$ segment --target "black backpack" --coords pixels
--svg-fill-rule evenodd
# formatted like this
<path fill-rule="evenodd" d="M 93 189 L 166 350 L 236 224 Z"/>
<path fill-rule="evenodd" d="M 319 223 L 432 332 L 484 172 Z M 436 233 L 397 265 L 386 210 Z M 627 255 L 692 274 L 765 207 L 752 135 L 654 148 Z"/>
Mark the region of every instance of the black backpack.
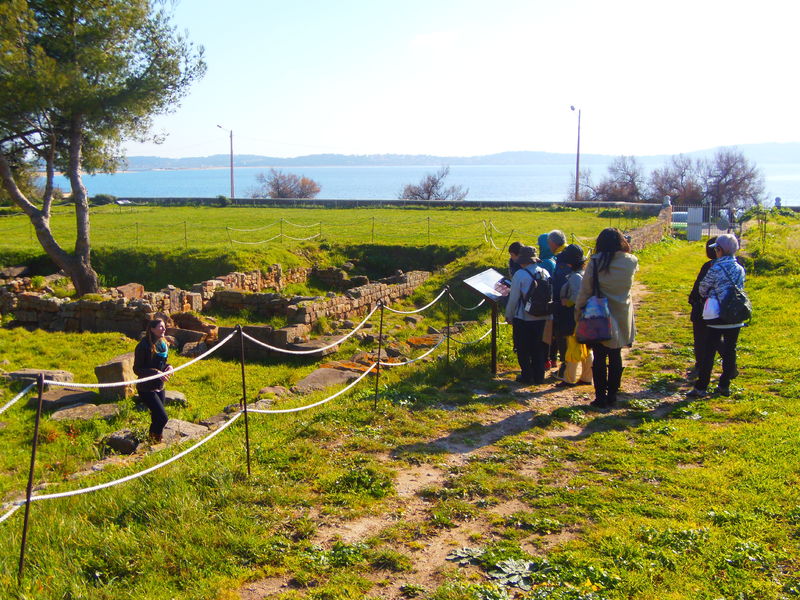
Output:
<path fill-rule="evenodd" d="M 750 319 L 752 315 L 752 304 L 743 289 L 739 288 L 727 272 L 723 268 L 724 273 L 733 287 L 731 291 L 723 300 L 719 301 L 720 307 L 720 313 L 719 318 L 723 323 L 732 324 L 738 324 Z"/>
<path fill-rule="evenodd" d="M 530 315 L 536 317 L 542 317 L 554 313 L 553 290 L 551 279 L 541 277 L 541 272 L 531 273 L 528 269 L 524 268 L 523 270 L 532 277 L 532 281 L 528 290 L 523 299 L 523 304 L 525 312 Z"/>

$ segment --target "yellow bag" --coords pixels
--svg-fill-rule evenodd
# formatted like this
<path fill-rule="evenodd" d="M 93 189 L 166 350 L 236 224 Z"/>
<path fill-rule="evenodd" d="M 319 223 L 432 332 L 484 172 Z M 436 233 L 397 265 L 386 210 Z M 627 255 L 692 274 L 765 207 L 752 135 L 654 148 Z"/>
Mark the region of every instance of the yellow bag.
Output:
<path fill-rule="evenodd" d="M 579 363 L 588 357 L 589 350 L 587 345 L 579 343 L 575 335 L 567 336 L 567 346 L 565 358 L 566 362 Z"/>

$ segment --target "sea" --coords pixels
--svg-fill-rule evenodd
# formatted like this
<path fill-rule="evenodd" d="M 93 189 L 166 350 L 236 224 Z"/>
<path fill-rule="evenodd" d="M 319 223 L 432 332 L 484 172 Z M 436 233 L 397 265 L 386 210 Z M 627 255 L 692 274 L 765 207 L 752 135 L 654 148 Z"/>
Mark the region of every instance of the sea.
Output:
<path fill-rule="evenodd" d="M 455 185 L 469 190 L 466 200 L 515 202 L 513 201 L 559 202 L 567 199 L 575 164 L 537 164 L 528 165 L 452 165 L 446 182 L 446 186 Z M 172 170 L 130 171 L 108 174 L 84 175 L 84 182 L 90 195 L 108 194 L 121 198 L 182 198 L 187 197 L 208 198 L 230 194 L 230 169 L 177 169 Z M 339 199 L 382 200 L 395 199 L 406 184 L 418 182 L 426 174 L 438 170 L 435 166 L 316 166 L 312 167 L 280 167 L 280 171 L 310 177 L 321 186 L 320 199 Z M 775 164 L 759 164 L 765 178 L 767 197 L 770 203 L 778 196 L 784 206 L 800 206 L 800 164 Z M 256 175 L 269 171 L 269 167 L 234 167 L 235 194 L 237 198 L 249 197 L 257 187 Z M 581 163 L 581 170 L 590 169 L 595 182 L 603 178 L 609 163 Z M 662 162 L 650 164 L 640 160 L 644 173 L 663 166 Z M 66 178 L 57 176 L 56 185 L 66 191 L 70 189 Z"/>

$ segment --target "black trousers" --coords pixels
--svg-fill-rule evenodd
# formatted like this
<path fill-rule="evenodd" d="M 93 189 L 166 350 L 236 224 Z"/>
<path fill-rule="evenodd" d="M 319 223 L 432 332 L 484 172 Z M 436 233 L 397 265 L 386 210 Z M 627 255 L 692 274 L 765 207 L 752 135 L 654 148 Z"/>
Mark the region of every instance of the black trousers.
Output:
<path fill-rule="evenodd" d="M 722 329 L 711 327 L 706 327 L 706 333 L 704 343 L 704 351 L 700 366 L 698 377 L 694 387 L 700 390 L 706 390 L 709 384 L 716 354 L 718 351 L 722 359 L 722 371 L 719 381 L 720 386 L 727 387 L 732 379 L 738 376 L 736 350 L 741 327 Z"/>
<path fill-rule="evenodd" d="M 165 389 L 154 391 L 139 391 L 139 398 L 145 404 L 149 410 L 151 415 L 151 424 L 149 430 L 150 435 L 159 436 L 163 433 L 164 427 L 168 421 L 168 417 L 164 407 L 165 399 Z"/>
<path fill-rule="evenodd" d="M 593 352 L 592 373 L 596 399 L 603 402 L 615 397 L 620 387 L 623 370 L 621 352 L 621 348 L 611 349 L 599 343 L 590 345 Z"/>
<path fill-rule="evenodd" d="M 540 383 L 544 382 L 544 364 L 546 357 L 546 347 L 541 342 L 546 320 L 526 321 L 516 318 L 512 322 L 514 345 L 521 370 L 521 378 L 527 382 Z"/>
<path fill-rule="evenodd" d="M 702 320 L 691 321 L 692 323 L 694 346 L 694 358 L 695 360 L 694 369 L 699 373 L 701 363 L 703 358 L 706 338 L 707 334 L 707 327 Z"/>

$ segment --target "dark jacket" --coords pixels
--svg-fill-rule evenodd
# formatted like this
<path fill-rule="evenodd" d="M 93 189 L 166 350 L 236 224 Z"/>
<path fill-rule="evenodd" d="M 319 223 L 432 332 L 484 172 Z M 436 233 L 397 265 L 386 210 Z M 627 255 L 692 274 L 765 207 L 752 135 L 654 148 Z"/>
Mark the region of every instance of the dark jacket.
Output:
<path fill-rule="evenodd" d="M 138 344 L 135 348 L 133 370 L 138 378 L 147 377 L 165 371 L 169 366 L 166 359 L 159 356 L 152 351 L 148 338 L 145 336 Z M 140 393 L 163 389 L 164 382 L 159 379 L 153 379 L 153 380 L 137 384 L 137 392 Z"/>
<path fill-rule="evenodd" d="M 690 320 L 693 322 L 702 322 L 703 320 L 702 315 L 705 302 L 705 298 L 701 297 L 699 291 L 699 285 L 707 273 L 714 261 L 710 260 L 701 266 L 701 268 L 688 297 L 688 301 L 691 306 Z"/>

